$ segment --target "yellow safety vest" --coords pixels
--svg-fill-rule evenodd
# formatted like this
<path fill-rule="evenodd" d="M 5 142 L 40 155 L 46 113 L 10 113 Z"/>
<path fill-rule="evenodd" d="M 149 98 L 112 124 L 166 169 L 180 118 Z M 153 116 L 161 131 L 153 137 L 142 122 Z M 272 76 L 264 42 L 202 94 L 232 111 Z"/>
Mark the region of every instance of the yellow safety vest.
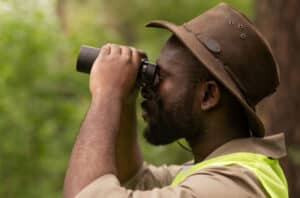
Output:
<path fill-rule="evenodd" d="M 189 176 L 196 171 L 207 167 L 218 166 L 240 165 L 241 166 L 247 168 L 252 171 L 261 183 L 263 187 L 268 194 L 272 198 L 288 198 L 288 188 L 286 179 L 282 170 L 279 164 L 278 160 L 272 159 L 264 155 L 260 154 L 251 153 L 243 152 L 228 154 L 203 161 L 192 166 L 184 172 L 182 171 L 176 175 L 171 185 L 176 185 L 182 182 L 185 178 Z"/>

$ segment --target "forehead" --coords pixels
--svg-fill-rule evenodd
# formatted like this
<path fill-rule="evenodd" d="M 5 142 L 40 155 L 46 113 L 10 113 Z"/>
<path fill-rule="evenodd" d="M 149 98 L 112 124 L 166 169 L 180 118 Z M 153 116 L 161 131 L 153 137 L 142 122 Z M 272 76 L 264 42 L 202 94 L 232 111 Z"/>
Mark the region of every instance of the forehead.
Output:
<path fill-rule="evenodd" d="M 161 50 L 160 54 L 157 60 L 157 64 L 159 65 L 161 69 L 170 72 L 182 72 L 187 71 L 192 62 L 195 62 L 195 59 L 189 50 L 174 36 L 170 37 Z"/>

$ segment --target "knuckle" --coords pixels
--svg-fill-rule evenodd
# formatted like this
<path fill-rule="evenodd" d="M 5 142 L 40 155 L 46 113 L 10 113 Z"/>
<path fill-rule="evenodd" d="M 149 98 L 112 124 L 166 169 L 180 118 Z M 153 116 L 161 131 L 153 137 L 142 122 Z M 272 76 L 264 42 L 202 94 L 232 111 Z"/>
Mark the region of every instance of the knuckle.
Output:
<path fill-rule="evenodd" d="M 119 45 L 115 44 L 111 44 L 111 47 L 114 48 L 119 49 L 121 47 Z"/>
<path fill-rule="evenodd" d="M 131 57 L 127 54 L 122 57 L 125 62 L 126 63 L 130 63 L 131 61 Z"/>
<path fill-rule="evenodd" d="M 126 46 L 122 46 L 121 49 L 122 47 L 122 57 L 125 62 L 126 60 L 126 63 L 129 63 L 131 60 L 131 49 L 130 48 Z"/>
<path fill-rule="evenodd" d="M 106 43 L 105 46 L 104 44 L 102 48 L 106 48 L 110 47 L 111 44 L 110 43 Z"/>
<path fill-rule="evenodd" d="M 136 53 L 137 51 L 137 49 L 133 47 L 130 47 L 133 53 Z"/>

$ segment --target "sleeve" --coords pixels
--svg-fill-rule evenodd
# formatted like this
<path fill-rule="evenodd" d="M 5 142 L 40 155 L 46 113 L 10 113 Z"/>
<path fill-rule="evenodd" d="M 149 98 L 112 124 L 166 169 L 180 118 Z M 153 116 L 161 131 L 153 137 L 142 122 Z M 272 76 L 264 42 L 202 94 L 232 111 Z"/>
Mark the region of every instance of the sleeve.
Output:
<path fill-rule="evenodd" d="M 263 198 L 268 197 L 263 187 L 260 182 L 252 172 L 248 169 L 244 167 L 237 165 L 232 165 L 230 166 L 224 166 L 212 167 L 206 168 L 196 172 L 190 176 L 185 179 L 180 185 L 181 187 L 190 189 L 195 194 L 200 198 L 205 197 L 220 197 L 243 198 L 248 198 L 252 197 Z"/>
<path fill-rule="evenodd" d="M 183 198 L 204 198 L 209 197 L 213 198 L 222 197 L 240 198 L 257 197 L 262 198 L 266 197 L 261 185 L 254 175 L 248 169 L 238 166 L 227 166 L 225 167 L 211 167 L 196 172 L 188 177 L 180 184 L 176 186 L 170 186 L 170 185 L 160 188 L 155 187 L 150 190 L 132 190 L 121 186 L 116 176 L 110 174 L 102 176 L 83 189 L 76 197 L 77 198 L 130 198 Z"/>
<path fill-rule="evenodd" d="M 176 186 L 176 187 L 171 186 L 167 186 L 162 188 L 154 188 L 151 190 L 142 191 L 144 190 L 133 190 L 127 189 L 121 186 L 116 176 L 111 174 L 107 174 L 99 178 L 90 184 L 80 192 L 75 198 L 132 198 L 171 198 L 169 197 L 176 198 L 197 198 L 190 189 L 186 189 L 183 187 Z"/>
<path fill-rule="evenodd" d="M 125 187 L 132 190 L 150 190 L 154 188 L 160 188 L 171 184 L 172 180 L 180 169 L 182 167 L 178 165 L 164 165 L 157 167 L 148 163 L 144 162 L 143 165 L 136 175 L 126 182 L 121 185 Z"/>

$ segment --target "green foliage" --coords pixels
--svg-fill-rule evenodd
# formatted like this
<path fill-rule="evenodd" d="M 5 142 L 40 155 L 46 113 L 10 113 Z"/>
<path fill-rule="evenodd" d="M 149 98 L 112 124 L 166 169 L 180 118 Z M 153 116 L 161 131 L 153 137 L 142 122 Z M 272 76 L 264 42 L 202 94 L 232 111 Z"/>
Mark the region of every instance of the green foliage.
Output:
<path fill-rule="evenodd" d="M 60 25 L 62 20 L 56 14 L 56 1 L 46 0 L 0 0 L 0 97 L 0 110 L 1 114 L 0 125 L 1 136 L 0 143 L 0 197 L 59 197 L 61 193 L 66 166 L 75 137 L 88 106 L 90 98 L 88 91 L 88 76 L 75 72 L 75 61 L 80 45 L 85 44 L 100 46 L 107 42 L 132 45 L 145 50 L 153 61 L 158 54 L 160 47 L 171 33 L 161 30 L 150 30 L 143 27 L 145 23 L 154 19 L 163 19 L 172 21 L 179 24 L 199 14 L 210 7 L 217 4 L 218 0 L 205 1 L 183 0 L 154 0 L 150 1 L 134 0 L 123 1 L 119 0 L 88 0 L 66 1 L 65 10 L 67 30 L 63 31 Z M 139 123 L 139 140 L 146 160 L 155 164 L 168 163 L 181 163 L 191 158 L 190 154 L 175 145 L 164 147 L 154 147 L 146 144 L 141 135 L 145 124 L 140 117 L 140 109 L 138 109 Z M 252 1 L 248 0 L 231 0 L 232 5 L 240 8 L 250 16 Z"/>
<path fill-rule="evenodd" d="M 89 95 L 86 91 L 79 92 L 87 87 L 77 86 L 81 84 L 71 77 L 72 75 L 60 70 L 63 66 L 61 62 L 63 50 L 61 49 L 66 41 L 58 26 L 57 19 L 54 14 L 52 3 L 38 5 L 33 1 L 22 2 L 10 1 L 8 2 L 1 2 L 0 7 L 1 11 L 0 16 L 0 58 L 1 62 L 0 71 L 1 75 L 0 82 L 1 92 L 0 109 L 1 113 L 0 126 L 1 135 L 0 146 L 0 197 L 20 197 L 25 195 L 29 197 L 58 197 L 60 193 L 69 150 L 68 145 L 72 145 L 73 135 L 78 129 L 83 110 L 79 104 L 88 102 L 80 94 Z"/>

